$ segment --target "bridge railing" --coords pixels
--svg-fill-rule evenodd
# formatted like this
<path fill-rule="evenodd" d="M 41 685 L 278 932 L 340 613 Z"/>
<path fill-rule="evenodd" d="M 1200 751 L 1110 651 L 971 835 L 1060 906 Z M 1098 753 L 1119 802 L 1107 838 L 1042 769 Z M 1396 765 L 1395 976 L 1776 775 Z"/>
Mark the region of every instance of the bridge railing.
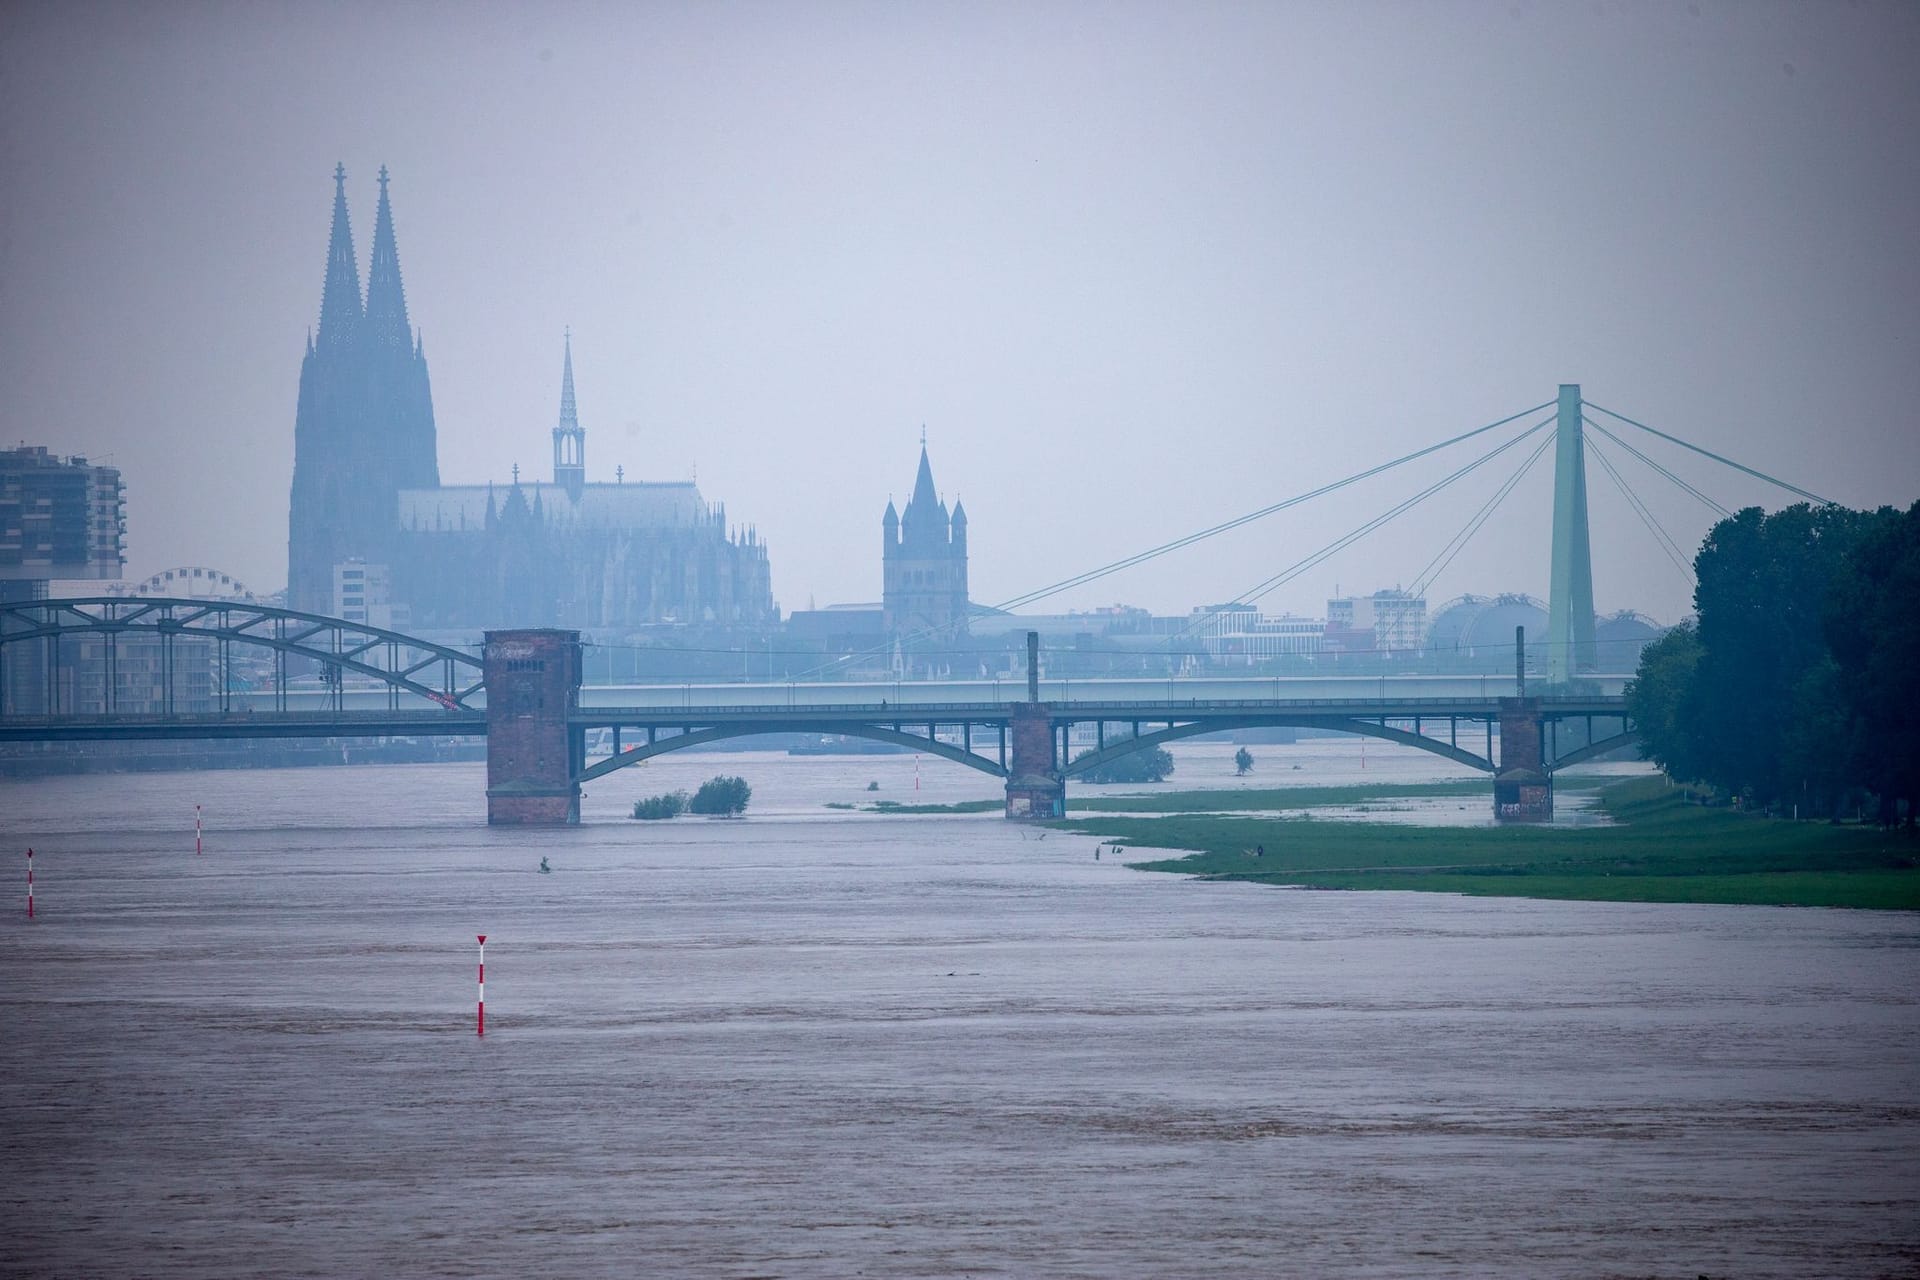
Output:
<path fill-rule="evenodd" d="M 671 704 L 582 705 L 568 717 L 576 723 L 606 724 L 624 720 L 792 720 L 810 717 L 859 717 L 919 724 L 930 720 L 1003 719 L 1012 713 L 1014 702 L 924 703 L 856 702 L 852 703 L 785 703 L 699 706 Z M 1179 699 L 1170 701 L 1049 703 L 1055 719 L 1155 720 L 1207 712 L 1314 712 L 1369 717 L 1452 712 L 1482 716 L 1498 714 L 1498 698 L 1433 697 L 1380 699 Z M 1620 714 L 1625 708 L 1625 698 L 1619 694 L 1539 699 L 1543 714 Z"/>

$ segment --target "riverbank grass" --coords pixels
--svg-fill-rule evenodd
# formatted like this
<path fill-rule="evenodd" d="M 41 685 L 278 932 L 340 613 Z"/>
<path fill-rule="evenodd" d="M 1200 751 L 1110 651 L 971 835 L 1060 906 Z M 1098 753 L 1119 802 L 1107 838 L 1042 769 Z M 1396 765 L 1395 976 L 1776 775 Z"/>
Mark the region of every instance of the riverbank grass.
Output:
<path fill-rule="evenodd" d="M 1069 783 L 1068 809 L 1073 812 L 1161 814 L 1208 813 L 1349 806 L 1385 800 L 1442 797 L 1485 797 L 1491 786 L 1484 780 L 1402 784 L 1368 784 L 1257 789 L 1172 790 L 1163 792 L 1109 796 L 1086 793 L 1077 780 Z M 879 800 L 866 810 L 899 815 L 966 814 L 996 811 L 1005 805 L 999 798 L 940 804 L 910 804 Z"/>
<path fill-rule="evenodd" d="M 1270 819 L 1194 813 L 1154 818 L 1076 818 L 1053 824 L 1136 848 L 1196 850 L 1188 856 L 1135 864 L 1142 869 L 1319 889 L 1388 889 L 1580 900 L 1836 906 L 1920 911 L 1920 840 L 1867 827 L 1778 820 L 1695 804 L 1663 778 L 1639 778 L 1607 786 L 1598 801 L 1617 825 L 1585 828 L 1421 827 L 1310 819 Z M 1231 793 L 1234 803 L 1253 807 L 1253 793 Z M 1165 814 L 1170 796 L 1153 798 Z"/>

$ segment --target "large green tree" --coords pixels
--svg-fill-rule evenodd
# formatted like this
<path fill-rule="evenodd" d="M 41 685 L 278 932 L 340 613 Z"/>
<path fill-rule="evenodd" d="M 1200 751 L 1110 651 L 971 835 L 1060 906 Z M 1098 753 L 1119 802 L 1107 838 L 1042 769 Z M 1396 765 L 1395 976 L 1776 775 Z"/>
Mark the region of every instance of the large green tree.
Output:
<path fill-rule="evenodd" d="M 1629 712 L 1638 733 L 1643 753 L 1672 777 L 1689 782 L 1704 776 L 1692 727 L 1697 717 L 1694 693 L 1700 650 L 1698 633 L 1691 621 L 1680 623 L 1643 649 L 1637 674 L 1625 689 Z"/>
<path fill-rule="evenodd" d="M 1846 571 L 1848 559 L 1875 516 L 1838 507 L 1800 504 L 1769 515 L 1756 508 L 1747 508 L 1714 526 L 1696 558 L 1699 659 L 1691 693 L 1691 729 L 1699 777 L 1731 792 L 1749 794 L 1757 803 L 1772 803 L 1799 790 L 1802 779 L 1788 774 L 1786 756 L 1796 703 L 1810 674 L 1828 657 L 1825 629 L 1830 586 Z"/>
<path fill-rule="evenodd" d="M 1857 755 L 1861 781 L 1881 796 L 1884 806 L 1896 799 L 1905 800 L 1910 825 L 1920 804 L 1920 502 L 1903 512 L 1877 512 L 1828 590 L 1825 632 L 1837 670 L 1836 690 L 1845 700 L 1857 729 Z M 1883 808 L 1883 819 L 1891 819 L 1890 807 Z"/>

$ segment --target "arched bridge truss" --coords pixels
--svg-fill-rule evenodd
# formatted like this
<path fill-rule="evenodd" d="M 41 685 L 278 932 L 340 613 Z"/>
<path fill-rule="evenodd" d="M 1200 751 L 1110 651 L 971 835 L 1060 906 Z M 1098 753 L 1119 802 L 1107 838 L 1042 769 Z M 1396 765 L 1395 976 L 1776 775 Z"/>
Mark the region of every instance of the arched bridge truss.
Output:
<path fill-rule="evenodd" d="M 0 714 L 122 716 L 134 676 L 139 676 L 141 710 L 163 716 L 176 715 L 183 673 L 206 670 L 200 659 L 212 664 L 210 698 L 221 714 L 246 708 L 287 712 L 290 678 L 317 673 L 332 711 L 342 711 L 353 676 L 385 691 L 389 711 L 418 698 L 450 711 L 477 711 L 473 698 L 483 690 L 482 663 L 474 655 L 391 631 L 320 615 L 237 601 L 125 597 L 15 601 L 0 608 Z M 188 658 L 181 642 L 198 645 L 203 652 Z M 82 669 L 95 673 L 83 685 L 73 677 Z M 24 693 L 36 705 L 18 706 Z"/>

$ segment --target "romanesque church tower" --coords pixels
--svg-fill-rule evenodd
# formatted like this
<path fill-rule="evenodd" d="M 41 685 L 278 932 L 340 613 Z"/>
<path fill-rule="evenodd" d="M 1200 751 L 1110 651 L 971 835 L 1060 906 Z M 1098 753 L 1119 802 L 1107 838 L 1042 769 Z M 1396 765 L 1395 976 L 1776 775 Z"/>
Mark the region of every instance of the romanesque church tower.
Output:
<path fill-rule="evenodd" d="M 883 517 L 883 603 L 885 632 L 906 650 L 935 648 L 934 642 L 966 634 L 968 625 L 967 516 L 958 501 L 951 514 L 937 495 L 923 438 L 914 490 L 902 516 L 890 501 Z"/>
<path fill-rule="evenodd" d="M 346 198 L 344 167 L 335 166 L 336 187 L 318 332 L 309 336 L 300 379 L 290 511 L 288 606 L 318 613 L 331 613 L 334 565 L 351 557 L 384 563 L 395 531 L 399 490 L 438 485 L 436 442 L 429 381 L 422 343 L 408 321 L 384 166 L 379 173 L 380 190 L 366 295 L 363 303 Z"/>

